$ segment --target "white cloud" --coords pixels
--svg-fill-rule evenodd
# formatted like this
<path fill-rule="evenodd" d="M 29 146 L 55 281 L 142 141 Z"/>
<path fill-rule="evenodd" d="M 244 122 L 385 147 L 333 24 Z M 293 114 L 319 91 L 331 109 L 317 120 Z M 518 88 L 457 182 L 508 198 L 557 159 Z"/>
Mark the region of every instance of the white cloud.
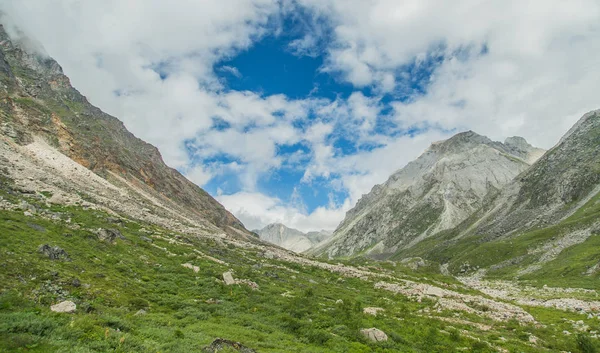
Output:
<path fill-rule="evenodd" d="M 240 192 L 234 194 L 217 196 L 216 199 L 235 214 L 243 223 L 247 229 L 259 229 L 271 223 L 282 223 L 289 227 L 305 232 L 324 229 L 329 230 L 335 229 L 344 216 L 346 211 L 350 208 L 350 203 L 345 203 L 336 207 L 319 207 L 309 214 L 291 205 L 287 205 L 279 199 L 267 196 L 257 192 Z"/>
<path fill-rule="evenodd" d="M 540 147 L 549 147 L 586 111 L 597 108 L 597 84 L 600 80 L 600 64 L 594 53 L 600 52 L 600 3 L 596 0 L 461 1 L 329 0 L 278 1 L 274 0 L 181 1 L 175 6 L 160 0 L 105 1 L 95 2 L 78 0 L 36 1 L 6 0 L 0 6 L 27 33 L 38 39 L 62 66 L 74 85 L 95 104 L 122 120 L 133 133 L 157 146 L 168 164 L 181 170 L 193 181 L 203 186 L 213 177 L 229 173 L 237 174 L 243 190 L 227 196 L 218 192 L 218 198 L 251 229 L 277 220 L 302 230 L 333 229 L 359 197 L 423 151 L 431 141 L 448 137 L 438 129 L 471 129 L 496 139 L 519 134 Z M 226 90 L 214 71 L 219 69 L 241 78 L 238 68 L 214 65 L 249 48 L 266 33 L 281 34 L 276 20 L 284 15 L 293 16 L 296 4 L 309 8 L 314 16 L 303 24 L 304 35 L 289 44 L 288 50 L 297 55 L 327 54 L 321 72 L 334 74 L 358 87 L 369 87 L 374 94 L 371 98 L 358 91 L 343 99 L 289 98 L 284 95 L 265 96 L 255 92 Z M 307 212 L 297 196 L 290 204 L 257 192 L 257 181 L 282 167 L 305 169 L 302 182 L 309 184 L 318 178 L 326 179 L 333 190 L 348 192 L 348 198 Z M 386 92 L 410 91 L 416 83 L 427 84 L 426 92 L 392 104 L 391 118 L 402 129 L 434 127 L 414 136 L 389 137 L 392 131 L 382 132 L 375 129 L 385 107 L 380 100 Z M 336 147 L 335 140 L 344 137 L 361 150 L 348 156 Z M 300 143 L 307 148 L 282 157 L 278 152 L 279 145 Z M 437 55 L 444 58 L 430 76 L 416 77 Z M 227 161 L 199 164 L 203 159 L 227 156 Z M 222 129 L 211 129 L 216 118 L 228 126 Z M 375 144 L 380 148 L 364 149 Z"/>
<path fill-rule="evenodd" d="M 168 163 L 176 168 L 185 167 L 191 162 L 182 146 L 183 141 L 210 127 L 212 116 L 220 110 L 224 101 L 235 100 L 236 96 L 222 97 L 217 93 L 221 86 L 213 71 L 213 64 L 220 59 L 229 57 L 248 47 L 267 30 L 269 17 L 280 9 L 276 0 L 180 1 L 175 5 L 159 0 L 137 0 L 131 1 L 111 0 L 96 2 L 74 0 L 42 1 L 7 0 L 0 6 L 23 31 L 42 42 L 48 53 L 61 64 L 74 85 L 94 104 L 123 120 L 127 127 L 140 137 L 158 146 Z M 235 110 L 236 103 L 248 109 L 249 104 L 234 101 L 230 110 Z M 159 73 L 168 76 L 162 81 Z M 117 97 L 114 92 L 124 93 Z"/>
<path fill-rule="evenodd" d="M 342 0 L 298 0 L 302 4 L 313 10 L 316 16 L 327 16 L 333 29 L 332 43 L 327 50 L 328 58 L 325 71 L 342 73 L 342 78 L 358 86 L 374 85 L 383 91 L 390 91 L 395 83 L 397 88 L 410 88 L 414 78 L 411 72 L 403 72 L 409 64 L 425 65 L 428 53 L 444 54 L 445 60 L 435 71 L 426 94 L 396 105 L 397 120 L 408 126 L 427 122 L 447 128 L 469 128 L 498 139 L 511 135 L 522 135 L 537 145 L 548 148 L 585 112 L 598 107 L 596 88 L 600 75 L 600 64 L 593 54 L 600 49 L 600 2 L 593 0 L 562 1 L 558 0 L 463 1 L 459 3 L 445 1 L 395 0 L 352 1 Z M 481 50 L 488 52 L 481 57 Z"/>
<path fill-rule="evenodd" d="M 221 69 L 222 71 L 227 72 L 234 76 L 234 77 L 241 78 L 242 76 L 241 72 L 235 67 L 224 65 L 226 66 L 222 66 Z"/>
<path fill-rule="evenodd" d="M 202 166 L 196 166 L 186 171 L 185 176 L 185 177 L 199 186 L 202 186 L 207 182 L 214 176 Z"/>

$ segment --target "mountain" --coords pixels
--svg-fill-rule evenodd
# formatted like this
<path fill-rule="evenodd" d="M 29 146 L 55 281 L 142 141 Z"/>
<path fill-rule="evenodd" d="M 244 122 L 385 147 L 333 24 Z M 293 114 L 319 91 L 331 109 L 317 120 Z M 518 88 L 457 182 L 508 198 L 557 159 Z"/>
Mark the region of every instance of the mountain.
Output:
<path fill-rule="evenodd" d="M 354 208 L 350 210 L 329 241 L 313 249 L 309 253 L 331 257 L 348 256 L 364 253 L 381 256 L 390 256 L 401 249 L 409 247 L 442 231 L 454 228 L 482 206 L 487 195 L 498 191 L 542 155 L 545 151 L 533 147 L 520 137 L 509 138 L 503 143 L 493 141 L 471 131 L 458 134 L 447 140 L 432 144 L 420 157 L 392 175 L 384 184 L 376 186 L 359 200 Z"/>
<path fill-rule="evenodd" d="M 331 232 L 323 230 L 318 232 L 314 231 L 308 233 L 304 233 L 298 230 L 286 227 L 285 225 L 278 223 L 272 223 L 259 230 L 253 231 L 258 234 L 260 239 L 298 253 L 304 252 L 324 240 L 331 236 Z"/>
<path fill-rule="evenodd" d="M 508 235 L 541 225 L 546 226 L 556 224 L 572 215 L 600 191 L 600 126 L 599 111 L 593 111 L 583 116 L 575 126 L 539 161 L 504 188 L 494 203 L 488 206 L 489 211 L 478 221 L 474 232 L 494 237 Z"/>
<path fill-rule="evenodd" d="M 599 237 L 600 233 L 600 109 L 584 115 L 580 120 L 559 142 L 534 164 L 508 184 L 499 192 L 489 196 L 482 208 L 457 227 L 433 241 L 425 241 L 414 248 L 399 252 L 397 258 L 420 256 L 442 263 L 452 273 L 464 275 L 475 272 L 492 277 L 538 280 L 543 278 L 556 285 L 593 286 L 600 273 Z"/>
<path fill-rule="evenodd" d="M 598 267 L 600 195 L 591 196 L 597 187 L 598 116 L 583 120 L 556 149 L 533 165 L 541 175 L 513 179 L 510 185 L 524 193 L 524 207 L 516 200 L 514 210 L 496 211 L 515 195 L 472 180 L 477 196 L 485 187 L 491 190 L 479 209 L 453 229 L 444 230 L 394 254 L 403 261 L 376 262 L 362 258 L 324 262 L 258 240 L 208 195 L 163 163 L 156 149 L 131 135 L 118 120 L 93 107 L 71 85 L 56 62 L 41 53 L 37 45 L 23 38 L 13 40 L 0 31 L 0 332 L 0 352 L 368 352 L 519 352 L 596 351 L 598 326 Z M 468 170 L 502 179 L 502 170 L 525 164 L 540 154 L 518 138 L 499 145 L 471 132 L 432 147 L 428 159 L 389 182 L 390 194 L 394 182 L 419 174 L 430 178 L 430 190 L 448 189 L 452 206 L 466 188 Z M 590 231 L 591 235 L 530 274 L 528 285 L 502 280 L 491 291 L 481 283 L 447 275 L 477 273 L 506 258 L 504 271 L 547 258 L 556 247 L 535 248 L 556 241 L 558 247 L 580 238 L 578 230 Z M 560 215 L 561 219 L 541 218 L 552 226 L 541 223 L 528 230 L 529 224 L 504 222 L 501 217 L 512 217 L 523 209 L 543 210 L 545 200 L 549 200 L 549 215 Z M 516 227 L 508 238 L 487 231 L 499 227 Z M 452 162 L 461 149 L 474 154 L 459 164 Z M 322 231 L 304 235 L 314 243 L 327 236 Z M 499 171 L 487 171 L 486 157 L 500 164 Z M 408 191 L 422 191 L 421 181 L 415 177 Z M 425 164 L 441 169 L 434 175 L 426 172 Z M 447 187 L 453 178 L 459 186 Z M 421 253 L 423 258 L 404 259 Z"/>
<path fill-rule="evenodd" d="M 32 182 L 21 176 L 25 183 L 31 183 L 68 195 L 73 199 L 80 199 L 82 193 L 95 204 L 143 219 L 154 218 L 155 222 L 167 222 L 169 217 L 176 217 L 188 225 L 202 228 L 208 232 L 222 232 L 243 237 L 251 236 L 242 223 L 207 193 L 184 177 L 177 171 L 165 165 L 158 150 L 153 146 L 137 138 L 126 129 L 122 122 L 90 104 L 87 99 L 74 88 L 58 63 L 44 53 L 40 45 L 23 36 L 15 35 L 15 39 L 9 37 L 4 27 L 0 25 L 0 120 L 3 136 L 8 139 L 4 147 L 10 149 L 14 155 L 24 155 L 23 160 L 38 160 L 30 165 L 37 166 L 38 178 Z M 64 168 L 68 166 L 79 173 L 80 178 L 64 174 Z M 44 158 L 45 155 L 54 155 L 53 159 Z M 51 164 L 59 160 L 64 165 Z M 94 175 L 87 175 L 88 169 Z"/>

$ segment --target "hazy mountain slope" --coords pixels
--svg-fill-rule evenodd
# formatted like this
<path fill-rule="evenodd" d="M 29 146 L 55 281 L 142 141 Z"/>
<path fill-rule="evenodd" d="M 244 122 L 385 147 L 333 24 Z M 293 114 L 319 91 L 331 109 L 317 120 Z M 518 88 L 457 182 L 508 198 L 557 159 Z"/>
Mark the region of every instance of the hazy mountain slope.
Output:
<path fill-rule="evenodd" d="M 503 145 L 470 131 L 458 134 L 448 140 L 432 144 L 420 157 L 392 175 L 385 184 L 375 186 L 369 194 L 363 196 L 354 208 L 347 212 L 346 216 L 330 240 L 310 252 L 316 254 L 326 254 L 331 257 L 354 255 L 364 251 L 374 254 L 392 254 L 400 249 L 409 247 L 441 231 L 455 227 L 482 206 L 484 197 L 492 191 L 496 191 L 509 182 L 517 175 L 529 167 L 528 163 L 539 157 L 544 151 L 532 147 L 521 138 L 509 138 Z"/>
<path fill-rule="evenodd" d="M 26 151 L 30 145 L 42 150 L 56 150 L 108 181 L 112 185 L 123 189 L 122 193 L 131 193 L 136 196 L 137 207 L 156 214 L 173 213 L 188 221 L 210 228 L 215 226 L 224 231 L 234 234 L 248 235 L 242 224 L 207 193 L 174 170 L 165 165 L 157 149 L 132 135 L 118 119 L 106 114 L 89 103 L 86 98 L 73 88 L 57 62 L 41 53 L 39 47 L 27 38 L 12 40 L 0 25 L 0 121 L 2 134 L 16 144 L 12 148 L 16 154 Z"/>
<path fill-rule="evenodd" d="M 272 223 L 259 230 L 254 231 L 259 235 L 260 239 L 298 253 L 304 252 L 325 239 L 329 237 L 332 233 L 324 231 L 304 233 L 298 230 L 286 227 L 285 225 L 278 223 Z"/>

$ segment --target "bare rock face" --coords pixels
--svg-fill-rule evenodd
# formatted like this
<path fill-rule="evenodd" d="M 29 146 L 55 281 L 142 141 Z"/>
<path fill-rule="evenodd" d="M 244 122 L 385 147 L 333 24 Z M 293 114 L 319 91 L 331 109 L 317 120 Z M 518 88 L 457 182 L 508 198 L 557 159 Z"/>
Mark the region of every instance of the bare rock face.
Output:
<path fill-rule="evenodd" d="M 354 208 L 347 212 L 345 219 L 336 230 L 330 239 L 309 252 L 316 255 L 341 256 L 349 256 L 359 253 L 366 253 L 376 257 L 386 258 L 401 249 L 410 248 L 419 242 L 440 232 L 455 227 L 470 216 L 483 205 L 487 194 L 496 192 L 529 167 L 542 151 L 531 146 L 523 139 L 515 137 L 508 139 L 506 144 L 495 142 L 484 136 L 470 131 L 458 134 L 447 140 L 432 144 L 420 157 L 392 175 L 384 184 L 375 186 L 369 194 L 363 196 Z"/>
<path fill-rule="evenodd" d="M 361 334 L 370 340 L 374 342 L 381 342 L 386 341 L 388 340 L 388 336 L 382 331 L 376 328 L 370 328 L 366 329 L 362 329 L 360 330 Z"/>
<path fill-rule="evenodd" d="M 76 311 L 76 304 L 71 301 L 64 301 L 62 302 L 51 306 L 51 311 L 61 313 L 72 313 Z"/>
<path fill-rule="evenodd" d="M 44 244 L 39 246 L 38 251 L 52 260 L 65 260 L 69 261 L 70 259 L 68 253 L 63 249 L 57 246 L 51 246 L 47 244 Z"/>
<path fill-rule="evenodd" d="M 584 115 L 574 127 L 550 150 L 529 169 L 505 187 L 495 199 L 486 206 L 485 211 L 476 228 L 474 233 L 485 234 L 490 238 L 506 236 L 538 226 L 547 226 L 558 223 L 574 213 L 600 191 L 600 109 Z"/>

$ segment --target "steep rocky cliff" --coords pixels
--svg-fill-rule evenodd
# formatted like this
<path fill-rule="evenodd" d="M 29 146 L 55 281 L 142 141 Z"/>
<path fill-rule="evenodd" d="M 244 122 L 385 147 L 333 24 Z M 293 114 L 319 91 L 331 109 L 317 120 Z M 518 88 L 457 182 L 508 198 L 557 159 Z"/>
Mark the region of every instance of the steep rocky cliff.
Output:
<path fill-rule="evenodd" d="M 149 213 L 175 215 L 189 223 L 196 223 L 211 229 L 217 227 L 223 231 L 248 236 L 247 232 L 241 222 L 203 190 L 189 181 L 175 170 L 165 165 L 158 150 L 153 146 L 137 138 L 126 129 L 121 121 L 103 112 L 92 104 L 73 87 L 57 62 L 43 53 L 43 49 L 27 38 L 16 36 L 10 37 L 0 24 L 0 130 L 13 152 L 20 153 L 30 145 L 58 151 L 112 184 L 135 196 L 136 200 L 129 208 L 146 209 Z"/>
<path fill-rule="evenodd" d="M 432 144 L 420 157 L 392 175 L 384 184 L 375 186 L 369 194 L 363 196 L 354 208 L 350 210 L 329 241 L 311 251 L 315 254 L 325 254 L 331 257 L 353 255 L 366 252 L 372 255 L 387 256 L 401 249 L 409 247 L 444 230 L 450 229 L 458 225 L 483 205 L 486 196 L 499 190 L 516 176 L 528 168 L 530 164 L 543 154 L 543 150 L 532 147 L 524 139 L 517 137 L 509 138 L 503 143 L 492 141 L 488 138 L 470 131 L 458 134 L 448 140 Z"/>

